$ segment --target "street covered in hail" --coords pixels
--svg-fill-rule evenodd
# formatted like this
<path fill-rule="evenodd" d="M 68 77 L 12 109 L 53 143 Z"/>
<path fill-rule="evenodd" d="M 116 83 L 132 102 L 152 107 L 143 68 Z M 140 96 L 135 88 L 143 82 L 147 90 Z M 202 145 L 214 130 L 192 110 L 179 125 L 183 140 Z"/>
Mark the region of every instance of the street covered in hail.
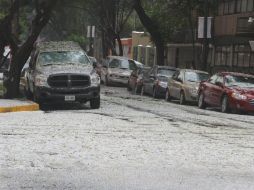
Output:
<path fill-rule="evenodd" d="M 101 190 L 124 189 L 177 189 L 184 190 L 188 189 L 203 190 L 217 189 L 230 190 L 234 189 L 249 190 L 254 189 L 254 148 L 253 144 L 254 132 L 254 123 L 252 115 L 239 115 L 222 113 L 215 109 L 202 110 L 192 105 L 181 106 L 177 101 L 170 102 L 134 95 L 123 88 L 102 86 L 101 99 L 101 109 L 91 110 L 88 104 L 84 105 L 76 104 L 55 107 L 47 106 L 41 111 L 33 112 L 5 113 L 0 115 L 0 189 L 96 189 Z"/>
<path fill-rule="evenodd" d="M 10 0 L 0 0 L 0 190 L 254 190 L 254 0 Z"/>

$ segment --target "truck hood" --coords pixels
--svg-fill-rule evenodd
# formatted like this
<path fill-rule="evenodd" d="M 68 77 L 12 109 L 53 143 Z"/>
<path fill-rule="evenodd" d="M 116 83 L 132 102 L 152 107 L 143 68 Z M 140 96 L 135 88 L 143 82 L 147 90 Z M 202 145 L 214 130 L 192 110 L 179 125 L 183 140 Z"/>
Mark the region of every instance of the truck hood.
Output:
<path fill-rule="evenodd" d="M 42 74 L 45 75 L 50 76 L 48 75 L 57 74 L 69 73 L 76 74 L 85 74 L 89 75 L 92 71 L 93 70 L 92 66 L 84 66 L 80 64 L 69 64 L 65 65 L 53 65 L 40 67 L 37 71 Z"/>

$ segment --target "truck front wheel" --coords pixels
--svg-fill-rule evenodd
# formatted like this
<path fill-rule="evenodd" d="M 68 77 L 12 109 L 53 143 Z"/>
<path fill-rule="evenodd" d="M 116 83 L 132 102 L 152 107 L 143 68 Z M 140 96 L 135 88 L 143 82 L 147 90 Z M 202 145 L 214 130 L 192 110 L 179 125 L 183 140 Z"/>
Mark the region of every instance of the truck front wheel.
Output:
<path fill-rule="evenodd" d="M 95 98 L 91 100 L 90 101 L 90 105 L 91 109 L 99 109 L 100 107 L 100 96 Z"/>

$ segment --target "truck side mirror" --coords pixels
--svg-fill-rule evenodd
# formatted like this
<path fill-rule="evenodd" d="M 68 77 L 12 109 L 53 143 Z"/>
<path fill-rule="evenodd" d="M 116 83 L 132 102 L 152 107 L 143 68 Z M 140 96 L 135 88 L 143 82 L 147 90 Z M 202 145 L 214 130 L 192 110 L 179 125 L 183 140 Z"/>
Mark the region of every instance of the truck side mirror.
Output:
<path fill-rule="evenodd" d="M 94 69 L 98 68 L 97 67 L 97 63 L 95 62 L 92 63 Z"/>

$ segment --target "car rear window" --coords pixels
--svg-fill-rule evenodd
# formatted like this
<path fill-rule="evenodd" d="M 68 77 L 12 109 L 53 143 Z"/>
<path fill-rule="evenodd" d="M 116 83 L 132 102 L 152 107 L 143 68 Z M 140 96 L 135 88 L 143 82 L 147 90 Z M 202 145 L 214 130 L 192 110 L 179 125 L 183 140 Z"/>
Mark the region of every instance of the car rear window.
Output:
<path fill-rule="evenodd" d="M 158 69 L 158 75 L 169 76 L 167 77 L 172 77 L 173 75 L 176 71 L 171 69 Z"/>
<path fill-rule="evenodd" d="M 197 82 L 206 81 L 209 77 L 209 75 L 205 73 L 200 73 L 188 71 L 189 72 L 185 72 L 185 80 L 191 82 Z"/>

